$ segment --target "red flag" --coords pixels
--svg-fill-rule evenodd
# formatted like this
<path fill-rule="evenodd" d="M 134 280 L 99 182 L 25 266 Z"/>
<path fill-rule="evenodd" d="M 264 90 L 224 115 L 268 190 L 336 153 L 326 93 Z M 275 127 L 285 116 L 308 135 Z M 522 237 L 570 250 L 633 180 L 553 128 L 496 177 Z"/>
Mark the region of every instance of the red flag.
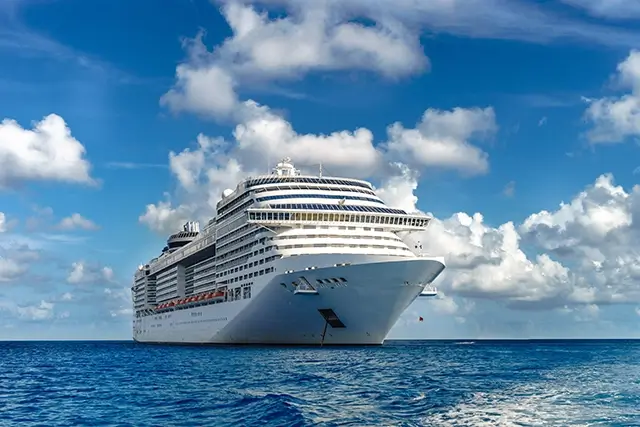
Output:
<path fill-rule="evenodd" d="M 420 323 L 421 322 L 423 321 L 423 317 L 420 316 L 419 319 Z"/>

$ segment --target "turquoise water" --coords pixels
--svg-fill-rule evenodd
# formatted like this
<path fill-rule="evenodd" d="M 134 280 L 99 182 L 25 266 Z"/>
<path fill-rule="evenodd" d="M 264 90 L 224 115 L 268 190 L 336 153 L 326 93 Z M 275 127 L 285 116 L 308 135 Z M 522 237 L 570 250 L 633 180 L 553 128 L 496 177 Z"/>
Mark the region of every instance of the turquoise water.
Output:
<path fill-rule="evenodd" d="M 0 342 L 0 426 L 211 426 L 242 425 L 296 426 L 311 425 L 334 426 L 631 426 L 640 425 L 640 341 L 615 341 L 546 341 L 524 342 L 494 341 L 459 342 L 447 341 L 391 341 L 380 347 L 355 348 L 209 347 L 150 346 L 128 342 Z"/>

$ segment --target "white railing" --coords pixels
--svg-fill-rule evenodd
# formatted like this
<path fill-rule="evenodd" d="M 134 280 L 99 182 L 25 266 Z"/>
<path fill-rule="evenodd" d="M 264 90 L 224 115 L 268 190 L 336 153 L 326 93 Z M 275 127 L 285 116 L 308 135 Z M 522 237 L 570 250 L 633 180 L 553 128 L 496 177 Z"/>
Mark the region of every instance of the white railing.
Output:
<path fill-rule="evenodd" d="M 169 265 L 173 264 L 192 254 L 197 252 L 215 243 L 215 235 L 209 235 L 207 237 L 195 240 L 184 247 L 167 256 L 163 259 L 158 261 L 150 266 L 150 273 L 153 274 Z"/>

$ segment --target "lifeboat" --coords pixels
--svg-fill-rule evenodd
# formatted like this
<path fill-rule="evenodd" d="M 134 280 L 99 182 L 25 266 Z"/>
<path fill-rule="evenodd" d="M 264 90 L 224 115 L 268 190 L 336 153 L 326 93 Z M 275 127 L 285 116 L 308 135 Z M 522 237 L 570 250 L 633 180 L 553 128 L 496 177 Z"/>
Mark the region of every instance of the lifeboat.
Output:
<path fill-rule="evenodd" d="M 213 293 L 213 297 L 215 298 L 224 297 L 224 292 L 220 291 L 217 291 Z"/>

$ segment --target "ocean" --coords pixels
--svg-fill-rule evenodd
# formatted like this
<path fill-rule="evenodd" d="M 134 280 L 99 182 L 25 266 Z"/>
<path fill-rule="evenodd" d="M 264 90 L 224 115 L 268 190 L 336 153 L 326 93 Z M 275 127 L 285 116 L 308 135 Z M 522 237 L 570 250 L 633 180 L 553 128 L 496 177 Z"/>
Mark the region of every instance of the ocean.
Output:
<path fill-rule="evenodd" d="M 310 348 L 300 347 L 215 347 L 142 345 L 131 342 L 0 342 L 0 426 L 11 426 L 281 426 L 640 426 L 640 341 L 628 340 L 573 341 L 389 341 L 379 347 Z"/>

